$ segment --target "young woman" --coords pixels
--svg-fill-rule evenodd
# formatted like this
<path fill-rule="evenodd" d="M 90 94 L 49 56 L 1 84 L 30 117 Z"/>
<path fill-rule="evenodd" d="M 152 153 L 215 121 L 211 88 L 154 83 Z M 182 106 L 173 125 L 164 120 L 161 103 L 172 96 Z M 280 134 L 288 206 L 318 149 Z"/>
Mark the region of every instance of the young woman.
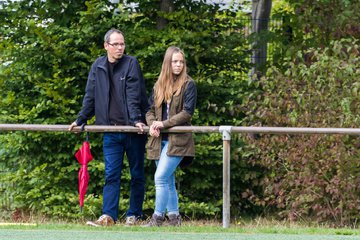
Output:
<path fill-rule="evenodd" d="M 169 47 L 165 54 L 160 75 L 154 86 L 152 94 L 150 97 L 150 109 L 146 115 L 146 120 L 149 127 L 150 137 L 147 144 L 147 158 L 155 161 L 157 167 L 154 178 L 155 182 L 156 192 L 155 210 L 150 221 L 144 226 L 160 226 L 164 223 L 166 210 L 169 220 L 169 225 L 176 226 L 181 226 L 181 221 L 178 204 L 178 197 L 175 182 L 175 174 L 176 168 L 180 165 L 187 165 L 192 162 L 195 154 L 194 142 L 192 133 L 162 133 L 161 130 L 177 126 L 187 126 L 191 125 L 191 119 L 194 112 L 197 96 L 197 92 L 195 83 L 187 73 L 187 69 L 184 52 L 179 47 Z"/>

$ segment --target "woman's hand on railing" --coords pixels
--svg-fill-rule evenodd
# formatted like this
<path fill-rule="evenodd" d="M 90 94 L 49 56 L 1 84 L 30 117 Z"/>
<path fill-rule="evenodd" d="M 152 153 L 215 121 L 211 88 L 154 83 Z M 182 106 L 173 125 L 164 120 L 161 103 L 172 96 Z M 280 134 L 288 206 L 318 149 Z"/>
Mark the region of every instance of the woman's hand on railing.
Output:
<path fill-rule="evenodd" d="M 160 129 L 164 128 L 163 122 L 161 121 L 153 121 L 152 126 L 156 129 Z"/>
<path fill-rule="evenodd" d="M 160 135 L 160 129 L 155 126 L 157 125 L 154 125 L 154 123 L 150 126 L 149 131 L 150 136 L 157 137 L 161 136 Z"/>

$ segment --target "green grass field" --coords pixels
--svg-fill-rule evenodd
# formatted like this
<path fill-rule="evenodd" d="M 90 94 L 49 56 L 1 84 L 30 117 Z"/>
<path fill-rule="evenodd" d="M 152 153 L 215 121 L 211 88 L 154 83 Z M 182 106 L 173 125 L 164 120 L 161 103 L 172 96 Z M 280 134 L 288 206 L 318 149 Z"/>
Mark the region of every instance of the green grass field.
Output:
<path fill-rule="evenodd" d="M 126 240 L 163 240 L 196 240 L 235 240 L 239 239 L 244 240 L 308 240 L 360 240 L 360 229 L 347 229 L 345 228 L 339 229 L 314 227 L 308 228 L 293 226 L 262 226 L 258 227 L 250 225 L 246 226 L 232 226 L 226 229 L 219 226 L 206 226 L 192 225 L 192 223 L 185 223 L 181 228 L 169 227 L 152 228 L 134 227 L 125 227 L 121 225 L 106 228 L 104 227 L 96 228 L 78 224 L 71 224 L 54 223 L 50 224 L 41 224 L 23 225 L 17 224 L 13 225 L 5 224 L 0 224 L 0 240 L 64 240 L 68 239 L 75 240 L 102 240 L 107 239 Z"/>

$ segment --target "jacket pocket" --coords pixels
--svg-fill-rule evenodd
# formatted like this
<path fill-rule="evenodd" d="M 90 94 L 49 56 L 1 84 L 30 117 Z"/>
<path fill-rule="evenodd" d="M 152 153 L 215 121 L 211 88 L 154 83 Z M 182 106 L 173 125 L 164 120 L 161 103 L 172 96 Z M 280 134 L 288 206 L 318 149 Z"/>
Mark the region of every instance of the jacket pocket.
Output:
<path fill-rule="evenodd" d="M 172 138 L 174 147 L 189 147 L 189 143 L 190 145 L 192 141 L 192 134 L 190 133 L 174 133 L 176 134 L 172 134 L 172 136 L 169 136 Z"/>
<path fill-rule="evenodd" d="M 159 159 L 160 155 L 161 147 L 161 139 L 159 138 L 153 137 L 149 137 L 149 138 L 146 144 L 147 154 L 147 158 L 150 159 Z"/>

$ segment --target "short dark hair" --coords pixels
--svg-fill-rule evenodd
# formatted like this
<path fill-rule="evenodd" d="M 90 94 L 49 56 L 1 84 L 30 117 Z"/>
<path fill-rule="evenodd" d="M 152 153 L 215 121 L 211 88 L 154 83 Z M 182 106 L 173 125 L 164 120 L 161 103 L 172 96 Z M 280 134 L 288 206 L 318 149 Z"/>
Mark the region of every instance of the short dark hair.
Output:
<path fill-rule="evenodd" d="M 107 31 L 104 37 L 104 42 L 109 42 L 111 34 L 116 33 L 118 33 L 122 35 L 123 36 L 124 36 L 123 32 L 119 31 L 121 30 L 115 29 L 111 29 Z"/>

